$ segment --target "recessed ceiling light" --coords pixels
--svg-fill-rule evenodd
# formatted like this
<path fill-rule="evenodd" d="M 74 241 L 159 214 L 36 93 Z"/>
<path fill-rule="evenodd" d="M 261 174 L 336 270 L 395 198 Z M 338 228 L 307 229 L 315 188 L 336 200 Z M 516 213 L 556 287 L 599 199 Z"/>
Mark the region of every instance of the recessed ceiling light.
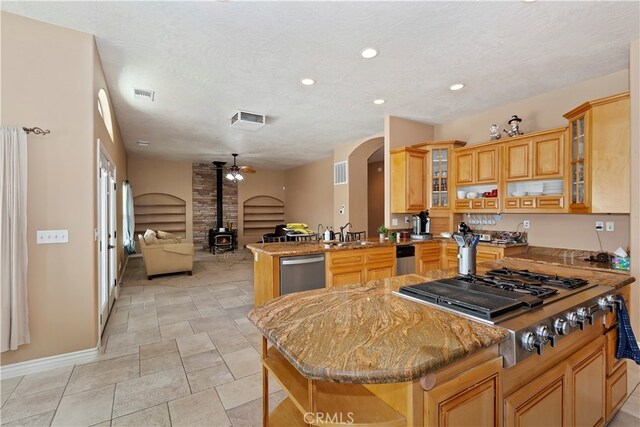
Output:
<path fill-rule="evenodd" d="M 522 0 L 525 2 L 533 2 L 536 0 Z"/>
<path fill-rule="evenodd" d="M 315 80 L 314 80 L 310 78 L 304 78 L 302 79 L 301 80 L 301 84 L 309 86 L 315 84 Z"/>
<path fill-rule="evenodd" d="M 366 59 L 371 59 L 378 55 L 376 54 L 378 53 L 376 49 L 372 48 L 365 48 L 365 49 L 361 51 L 361 56 Z"/>
<path fill-rule="evenodd" d="M 138 146 L 145 147 L 149 146 L 151 144 L 147 141 L 144 141 L 141 140 L 137 141 Z"/>
<path fill-rule="evenodd" d="M 377 105 L 384 104 L 385 102 L 385 100 L 383 99 L 377 99 L 372 102 Z"/>
<path fill-rule="evenodd" d="M 465 85 L 461 83 L 457 83 L 450 86 L 450 90 L 455 91 L 462 89 L 464 86 Z"/>

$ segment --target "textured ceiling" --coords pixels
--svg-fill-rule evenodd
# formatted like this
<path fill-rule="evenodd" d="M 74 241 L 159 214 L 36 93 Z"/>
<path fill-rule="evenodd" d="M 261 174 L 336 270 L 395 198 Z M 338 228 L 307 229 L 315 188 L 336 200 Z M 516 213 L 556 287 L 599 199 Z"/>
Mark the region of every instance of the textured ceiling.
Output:
<path fill-rule="evenodd" d="M 337 145 L 382 132 L 385 115 L 395 115 L 429 123 L 440 123 L 628 67 L 629 41 L 639 38 L 639 3 L 629 2 L 239 2 L 1 2 L 2 10 L 94 34 L 127 150 L 168 158 L 200 161 L 231 160 L 230 153 L 240 152 L 239 163 L 259 167 L 286 168 L 328 156 Z M 230 128 L 228 118 L 238 108 L 267 114 L 269 123 L 257 132 Z M 156 90 L 155 103 L 132 99 L 133 87 Z M 370 45 L 380 50 L 377 58 L 364 61 L 359 52 Z M 467 87 L 456 93 L 447 89 L 454 82 L 464 82 Z M 313 77 L 318 84 L 308 87 L 300 84 L 301 77 Z M 136 140 L 149 140 L 152 146 L 143 149 L 136 145 Z M 375 98 L 387 99 L 384 105 L 373 105 Z"/>

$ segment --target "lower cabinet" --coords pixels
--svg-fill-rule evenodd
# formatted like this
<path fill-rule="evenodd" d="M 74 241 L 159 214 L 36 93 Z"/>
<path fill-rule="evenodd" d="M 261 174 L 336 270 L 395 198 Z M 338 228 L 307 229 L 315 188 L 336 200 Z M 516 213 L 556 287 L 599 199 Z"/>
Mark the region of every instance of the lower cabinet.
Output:
<path fill-rule="evenodd" d="M 505 426 L 539 426 L 543 423 L 550 426 L 603 426 L 606 418 L 605 408 L 606 386 L 606 373 L 605 338 L 601 336 L 585 346 L 551 369 L 545 372 L 526 385 L 507 396 L 504 401 Z M 624 397 L 619 377 L 612 375 L 614 385 L 612 389 L 611 398 L 612 405 L 620 404 L 626 395 L 626 376 L 624 383 Z"/>
<path fill-rule="evenodd" d="M 606 387 L 605 391 L 606 395 L 605 408 L 605 413 L 607 421 L 611 419 L 613 415 L 617 412 L 624 402 L 627 396 L 627 367 L 626 362 L 622 362 L 618 368 L 606 379 Z"/>
<path fill-rule="evenodd" d="M 536 427 L 540 426 L 543 419 L 545 425 L 554 426 L 569 426 L 568 414 L 566 410 L 570 397 L 566 374 L 566 365 L 562 364 L 550 370 L 526 386 L 515 392 L 505 399 L 504 405 L 506 426 Z"/>
<path fill-rule="evenodd" d="M 568 361 L 568 369 L 570 385 L 572 393 L 571 418 L 571 424 L 578 426 L 597 426 L 604 425 L 605 419 L 605 380 L 606 376 L 605 367 L 605 337 L 601 337 L 570 357 Z"/>
<path fill-rule="evenodd" d="M 440 253 L 441 251 L 439 242 L 436 244 L 416 244 L 415 247 L 416 269 L 416 273 L 424 273 L 429 271 L 438 270 L 440 268 Z"/>
<path fill-rule="evenodd" d="M 395 276 L 395 247 L 387 247 L 383 248 L 361 249 L 347 249 L 342 251 L 328 252 L 326 255 L 326 286 L 329 287 L 363 282 L 391 277 Z"/>
<path fill-rule="evenodd" d="M 515 254 L 526 252 L 526 246 L 522 246 L 500 247 L 484 245 L 477 245 L 476 263 L 479 263 L 493 261 Z M 458 244 L 450 242 L 443 246 L 443 249 L 441 255 L 441 268 L 456 268 L 458 264 Z"/>
<path fill-rule="evenodd" d="M 501 380 L 502 358 L 495 358 L 465 372 L 425 393 L 424 394 L 424 426 L 452 427 L 465 426 L 501 426 Z"/>

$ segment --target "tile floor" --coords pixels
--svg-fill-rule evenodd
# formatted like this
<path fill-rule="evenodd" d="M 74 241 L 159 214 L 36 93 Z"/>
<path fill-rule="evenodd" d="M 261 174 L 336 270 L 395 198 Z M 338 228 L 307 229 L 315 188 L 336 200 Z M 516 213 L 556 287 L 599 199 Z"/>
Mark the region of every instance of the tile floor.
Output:
<path fill-rule="evenodd" d="M 94 362 L 1 381 L 1 399 L 0 421 L 3 426 L 259 426 L 262 418 L 260 356 L 261 336 L 245 317 L 253 303 L 252 262 L 250 256 L 241 254 L 227 257 L 216 257 L 198 252 L 193 276 L 168 275 L 147 282 L 141 258 L 130 258 L 124 278 L 125 283 L 106 326 L 101 356 Z M 609 426 L 640 426 L 640 387 L 636 389 Z M 275 407 L 285 396 L 271 380 L 270 406 Z M 634 365 L 629 372 L 630 391 L 639 382 L 640 370 Z"/>

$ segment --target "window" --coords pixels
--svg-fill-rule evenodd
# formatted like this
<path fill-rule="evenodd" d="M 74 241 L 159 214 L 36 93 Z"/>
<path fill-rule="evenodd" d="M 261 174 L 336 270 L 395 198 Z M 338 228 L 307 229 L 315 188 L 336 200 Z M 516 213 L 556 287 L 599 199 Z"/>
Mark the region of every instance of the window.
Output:
<path fill-rule="evenodd" d="M 103 120 L 107 130 L 111 138 L 112 142 L 114 141 L 112 119 L 111 114 L 111 110 L 106 91 L 102 88 L 98 93 L 98 111 Z"/>

